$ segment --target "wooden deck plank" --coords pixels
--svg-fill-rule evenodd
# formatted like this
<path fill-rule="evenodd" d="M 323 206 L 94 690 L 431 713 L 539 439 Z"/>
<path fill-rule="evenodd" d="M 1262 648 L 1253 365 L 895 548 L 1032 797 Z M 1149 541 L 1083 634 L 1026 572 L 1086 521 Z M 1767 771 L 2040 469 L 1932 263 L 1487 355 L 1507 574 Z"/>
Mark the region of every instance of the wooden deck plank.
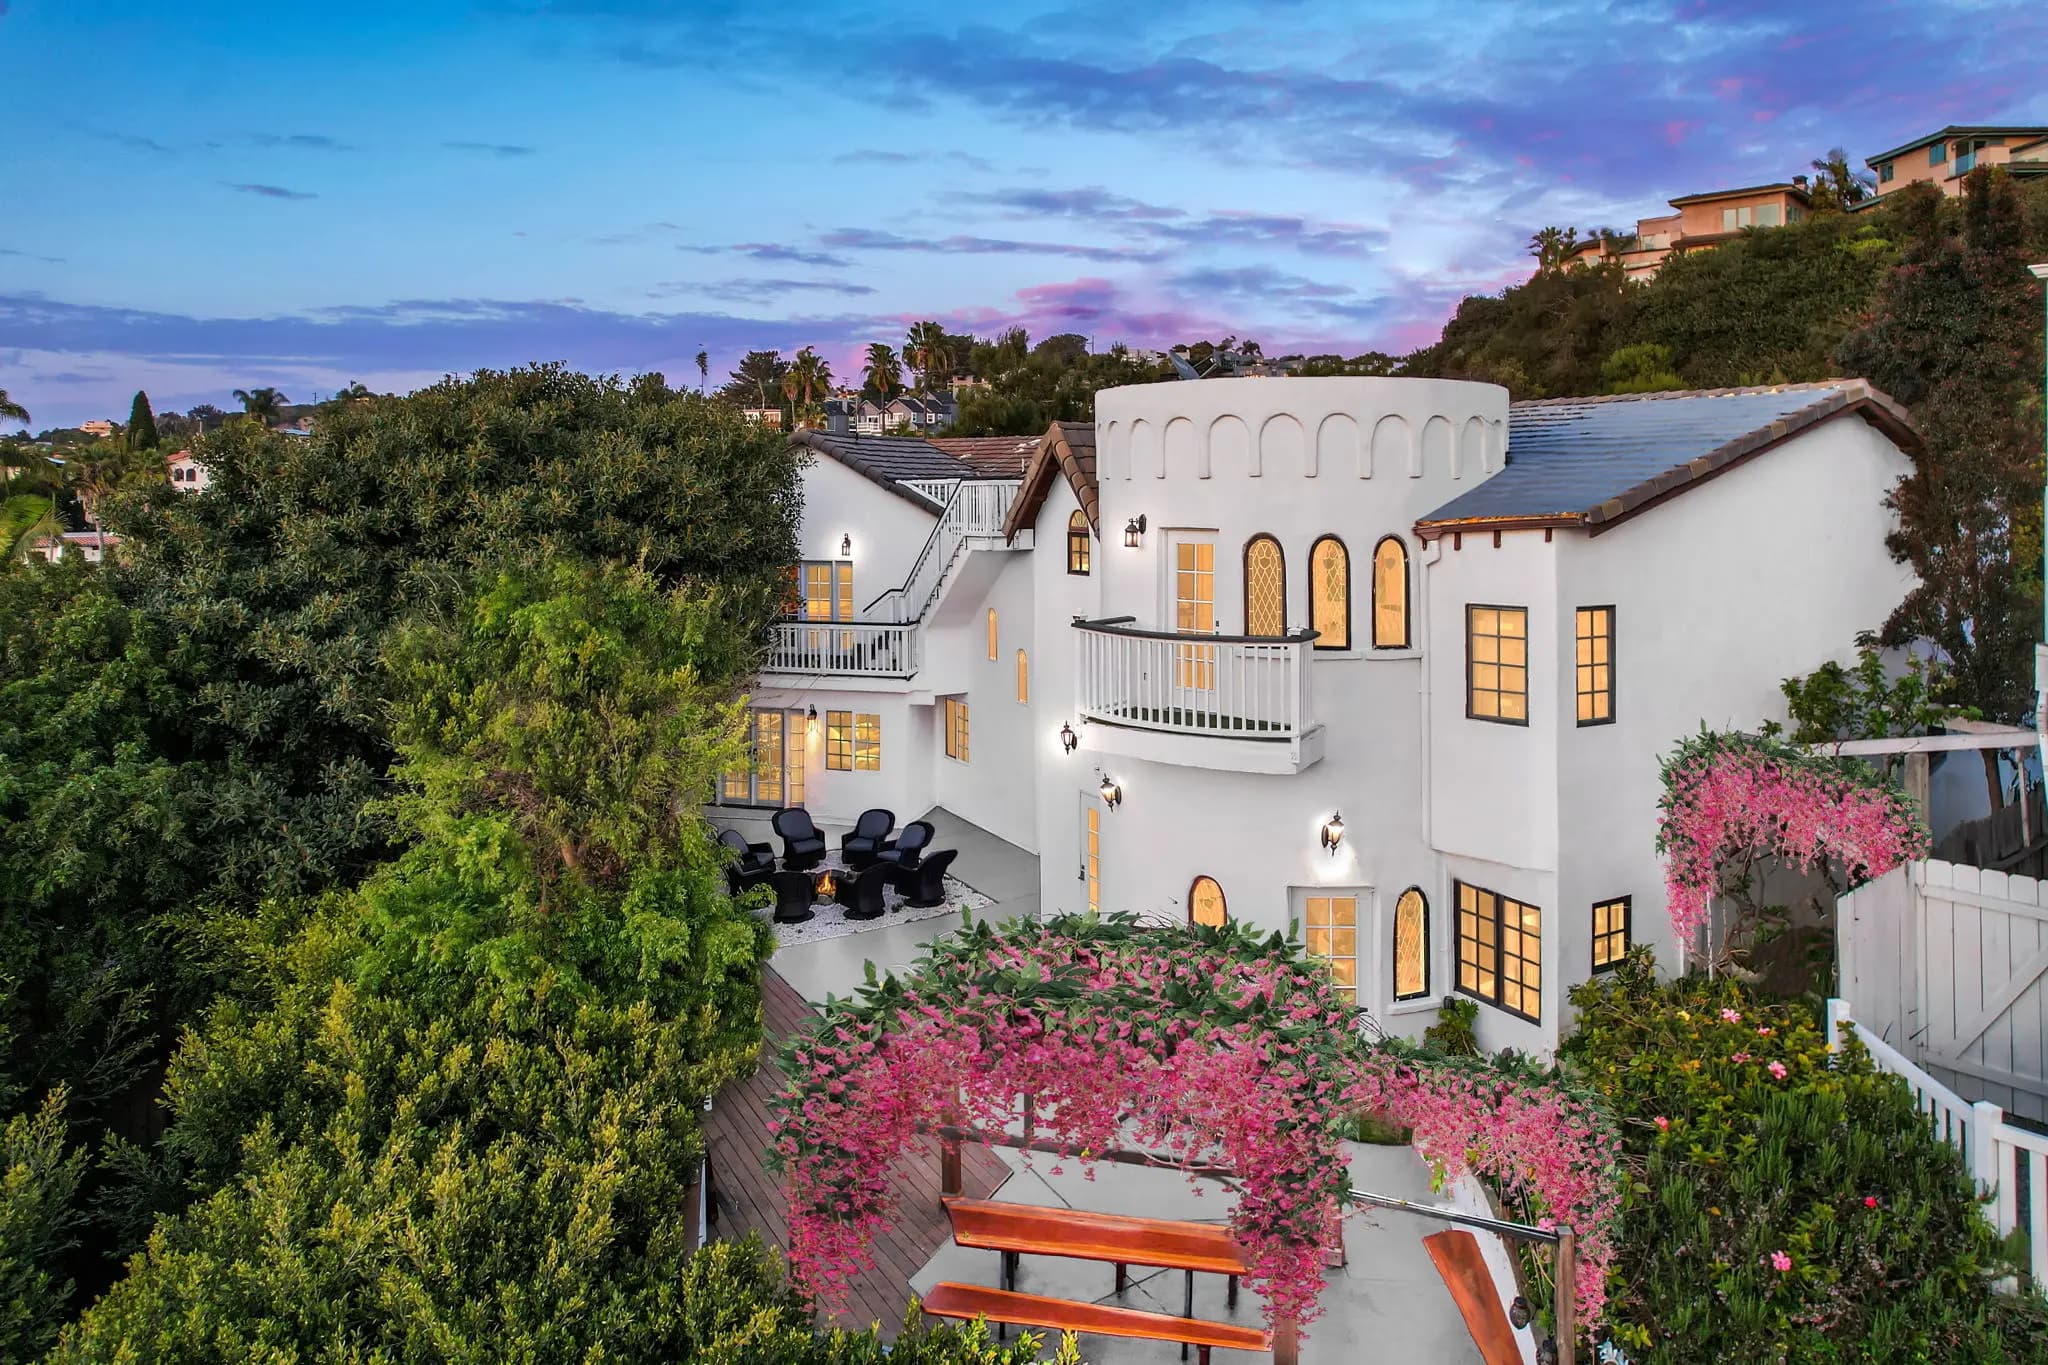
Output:
<path fill-rule="evenodd" d="M 1269 1351 L 1272 1339 L 1264 1330 L 1234 1324 L 947 1282 L 936 1285 L 924 1302 L 924 1311 L 935 1316 L 970 1319 L 975 1317 L 1050 1330 L 1176 1342 L 1251 1351 Z"/>
<path fill-rule="evenodd" d="M 947 1200 L 954 1240 L 959 1246 L 1208 1273 L 1243 1275 L 1248 1269 L 1244 1255 L 1225 1229 L 1214 1225 L 966 1199 Z"/>
<path fill-rule="evenodd" d="M 1449 1229 L 1424 1236 L 1423 1243 L 1445 1282 L 1486 1365 L 1520 1365 L 1523 1358 L 1515 1333 L 1501 1306 L 1497 1290 L 1474 1234 L 1462 1229 Z"/>

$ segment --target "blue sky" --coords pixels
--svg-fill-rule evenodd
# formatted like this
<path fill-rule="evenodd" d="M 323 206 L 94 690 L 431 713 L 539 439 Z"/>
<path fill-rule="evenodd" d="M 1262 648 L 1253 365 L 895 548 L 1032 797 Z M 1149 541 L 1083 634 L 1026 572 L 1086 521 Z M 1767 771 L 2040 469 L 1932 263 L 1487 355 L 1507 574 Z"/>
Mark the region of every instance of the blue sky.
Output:
<path fill-rule="evenodd" d="M 866 340 L 894 342 L 920 316 L 987 331 L 1009 323 L 1147 345 L 1235 332 L 1279 349 L 1404 350 L 1432 337 L 1458 298 L 1526 275 L 1526 236 L 1545 223 L 1629 223 L 1674 195 L 1788 177 L 1831 144 L 1862 157 L 1943 124 L 2048 121 L 2048 5 L 2020 2 L 1890 4 L 1875 0 L 1612 3 L 1257 3 L 923 5 L 552 0 L 277 5 L 209 0 L 0 0 L 0 144 L 8 210 L 0 219 L 0 382 L 45 425 L 124 413 L 138 385 L 170 409 L 268 383 L 303 401 L 353 380 L 403 390 L 452 372 L 539 359 L 695 381 L 692 355 L 710 349 L 715 383 L 748 347 L 817 345 L 844 374 Z"/>

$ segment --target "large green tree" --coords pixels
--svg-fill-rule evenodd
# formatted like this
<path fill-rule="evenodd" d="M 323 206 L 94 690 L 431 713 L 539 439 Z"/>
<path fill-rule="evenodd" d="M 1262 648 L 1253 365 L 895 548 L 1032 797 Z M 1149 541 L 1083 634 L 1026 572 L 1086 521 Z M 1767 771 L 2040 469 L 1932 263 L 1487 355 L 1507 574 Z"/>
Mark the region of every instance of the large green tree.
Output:
<path fill-rule="evenodd" d="M 129 449 L 136 451 L 154 450 L 158 446 L 160 439 L 156 420 L 146 392 L 138 390 L 131 404 L 131 412 L 125 434 L 126 443 Z"/>

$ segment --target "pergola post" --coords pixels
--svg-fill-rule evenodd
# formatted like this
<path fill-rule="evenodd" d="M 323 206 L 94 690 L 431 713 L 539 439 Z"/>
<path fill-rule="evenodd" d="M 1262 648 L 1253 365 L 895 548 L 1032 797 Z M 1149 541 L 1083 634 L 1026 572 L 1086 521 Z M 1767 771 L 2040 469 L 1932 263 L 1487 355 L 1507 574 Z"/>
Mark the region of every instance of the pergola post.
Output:
<path fill-rule="evenodd" d="M 1575 1319 L 1576 1296 L 1575 1291 L 1576 1269 L 1575 1236 L 1571 1227 L 1560 1228 L 1553 1261 L 1555 1338 L 1560 1365 L 1573 1365 L 1576 1332 Z"/>
<path fill-rule="evenodd" d="M 1299 1365 L 1298 1327 L 1295 1321 L 1290 1317 L 1279 1320 L 1274 1327 L 1272 1352 L 1274 1365 Z"/>
<path fill-rule="evenodd" d="M 941 1136 L 941 1198 L 960 1196 L 964 1191 L 960 1138 L 950 1130 Z"/>

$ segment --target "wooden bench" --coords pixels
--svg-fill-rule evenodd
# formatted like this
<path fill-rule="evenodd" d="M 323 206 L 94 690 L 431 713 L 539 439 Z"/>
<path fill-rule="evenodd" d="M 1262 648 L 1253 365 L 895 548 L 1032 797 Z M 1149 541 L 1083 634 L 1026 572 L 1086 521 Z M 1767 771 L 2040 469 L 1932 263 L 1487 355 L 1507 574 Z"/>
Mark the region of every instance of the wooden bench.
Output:
<path fill-rule="evenodd" d="M 1454 1229 L 1433 1233 L 1421 1239 L 1444 1280 L 1486 1365 L 1520 1365 L 1523 1357 L 1514 1331 L 1500 1304 L 1497 1288 L 1474 1235 L 1469 1231 Z"/>
<path fill-rule="evenodd" d="M 1271 1338 L 1261 1329 L 1111 1306 L 1078 1302 L 948 1282 L 936 1285 L 920 1304 L 925 1313 L 940 1317 L 962 1319 L 982 1318 L 1023 1327 L 1140 1339 L 1175 1341 L 1196 1347 L 1199 1365 L 1210 1365 L 1210 1352 L 1214 1347 L 1263 1352 L 1271 1349 Z"/>

